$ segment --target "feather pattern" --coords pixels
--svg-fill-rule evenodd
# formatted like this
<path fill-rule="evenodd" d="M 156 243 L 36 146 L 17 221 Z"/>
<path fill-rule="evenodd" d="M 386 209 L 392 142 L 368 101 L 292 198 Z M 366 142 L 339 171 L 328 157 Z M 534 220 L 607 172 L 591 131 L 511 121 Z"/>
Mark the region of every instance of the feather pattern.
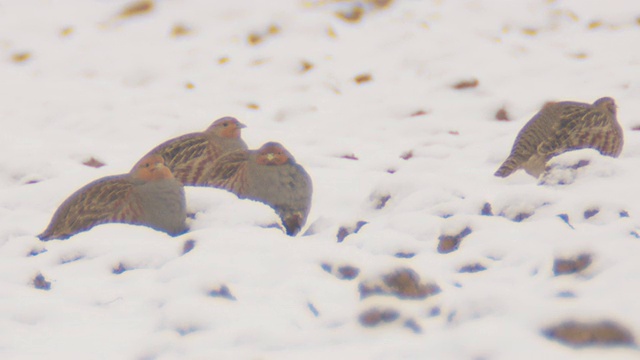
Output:
<path fill-rule="evenodd" d="M 271 142 L 264 145 L 259 150 L 242 150 L 227 154 L 219 158 L 207 173 L 208 185 L 224 189 L 235 193 L 238 197 L 250 199 L 262 202 L 273 208 L 280 217 L 288 235 L 296 235 L 304 225 L 310 210 L 312 194 L 312 182 L 310 177 L 303 167 L 296 163 L 294 158 L 281 144 Z"/>
<path fill-rule="evenodd" d="M 77 190 L 60 205 L 47 228 L 38 237 L 44 241 L 54 239 L 65 239 L 79 232 L 85 231 L 99 224 L 116 222 L 143 225 L 175 235 L 186 231 L 186 211 L 184 191 L 182 184 L 174 178 L 161 157 L 157 155 L 151 155 L 139 161 L 130 173 L 105 177 L 94 181 Z"/>
<path fill-rule="evenodd" d="M 615 104 L 612 98 L 602 98 L 591 104 L 572 102 L 563 102 L 547 104 L 524 126 L 517 136 L 509 156 L 495 173 L 496 176 L 505 177 L 521 168 L 537 178 L 544 171 L 547 161 L 553 157 L 564 152 L 584 148 L 594 148 L 604 155 L 616 157 L 621 153 L 623 145 L 623 131 L 616 118 Z"/>
<path fill-rule="evenodd" d="M 46 230 L 38 236 L 41 240 L 58 239 L 65 239 L 78 232 L 87 230 L 97 225 L 110 222 L 129 222 L 140 216 L 141 209 L 129 200 L 134 185 L 127 175 L 120 175 L 103 178 L 90 183 L 74 193 L 58 208 Z"/>
<path fill-rule="evenodd" d="M 247 149 L 246 145 L 240 137 L 241 129 L 246 127 L 236 119 L 231 117 L 224 117 L 215 121 L 206 131 L 187 134 L 169 140 L 153 148 L 146 156 L 154 154 L 162 156 L 166 164 L 177 179 L 185 185 L 199 186 L 205 184 L 204 172 L 217 158 L 226 153 L 241 149 Z"/>

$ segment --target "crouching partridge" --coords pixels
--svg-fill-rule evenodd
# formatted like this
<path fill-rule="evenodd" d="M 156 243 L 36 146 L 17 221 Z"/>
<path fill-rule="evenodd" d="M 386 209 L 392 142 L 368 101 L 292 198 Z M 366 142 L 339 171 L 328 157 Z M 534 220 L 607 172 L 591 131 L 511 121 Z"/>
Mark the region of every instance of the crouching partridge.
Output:
<path fill-rule="evenodd" d="M 505 177 L 521 168 L 534 177 L 538 177 L 545 169 L 547 161 L 553 157 L 567 151 L 585 148 L 592 148 L 598 150 L 601 154 L 617 158 L 623 149 L 623 131 L 616 118 L 616 108 L 615 101 L 608 97 L 603 97 L 591 104 L 575 102 L 560 102 L 547 104 L 528 122 L 518 134 L 509 156 L 496 172 L 494 176 Z"/>
<path fill-rule="evenodd" d="M 92 182 L 75 192 L 60 205 L 46 230 L 38 236 L 41 240 L 64 239 L 103 223 L 125 223 L 148 226 L 175 236 L 186 231 L 186 211 L 184 190 L 182 184 L 174 178 L 171 172 L 159 155 L 149 155 L 139 161 L 130 173 L 105 177 Z"/>
<path fill-rule="evenodd" d="M 189 133 L 167 141 L 152 149 L 147 155 L 157 154 L 163 157 L 166 165 L 177 179 L 185 185 L 204 185 L 203 170 L 220 156 L 228 152 L 248 148 L 241 138 L 241 129 L 246 126 L 233 117 L 223 117 L 213 122 L 211 126 L 203 132 Z"/>
<path fill-rule="evenodd" d="M 238 197 L 250 199 L 262 202 L 272 207 L 280 217 L 288 235 L 293 236 L 297 234 L 305 224 L 310 209 L 312 196 L 312 182 L 310 177 L 303 167 L 296 163 L 295 159 L 281 144 L 274 142 L 268 142 L 257 150 L 248 150 L 231 152 L 219 158 L 206 173 L 209 186 L 222 188 L 235 193 Z"/>

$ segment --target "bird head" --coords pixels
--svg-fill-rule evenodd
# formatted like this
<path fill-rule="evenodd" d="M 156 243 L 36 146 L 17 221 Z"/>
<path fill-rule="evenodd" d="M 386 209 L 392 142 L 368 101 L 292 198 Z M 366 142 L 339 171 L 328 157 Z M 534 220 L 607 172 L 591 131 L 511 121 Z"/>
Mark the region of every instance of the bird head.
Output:
<path fill-rule="evenodd" d="M 258 151 L 256 162 L 261 165 L 276 165 L 274 166 L 282 165 L 291 161 L 292 157 L 290 153 L 280 144 L 275 142 L 268 142 L 261 147 Z"/>
<path fill-rule="evenodd" d="M 146 181 L 150 181 L 166 179 L 171 179 L 173 176 L 169 168 L 165 165 L 164 160 L 160 155 L 150 155 L 140 160 L 134 167 L 131 174 L 132 174 L 133 178 Z"/>
<path fill-rule="evenodd" d="M 224 117 L 215 121 L 207 130 L 207 132 L 211 132 L 217 136 L 225 138 L 234 139 L 240 138 L 241 134 L 241 129 L 246 127 L 246 126 L 233 117 Z"/>
<path fill-rule="evenodd" d="M 594 106 L 602 108 L 614 115 L 616 114 L 616 111 L 617 107 L 613 98 L 609 97 L 604 97 L 599 99 L 594 102 Z"/>

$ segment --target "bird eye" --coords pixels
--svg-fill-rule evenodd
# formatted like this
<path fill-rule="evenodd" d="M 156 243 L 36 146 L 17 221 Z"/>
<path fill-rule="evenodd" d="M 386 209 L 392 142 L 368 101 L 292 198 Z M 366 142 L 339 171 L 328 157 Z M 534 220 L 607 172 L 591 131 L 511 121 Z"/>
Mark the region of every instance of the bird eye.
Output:
<path fill-rule="evenodd" d="M 144 166 L 146 168 L 150 167 L 151 164 L 149 163 L 145 163 Z"/>
<path fill-rule="evenodd" d="M 226 127 L 230 124 L 229 123 L 225 123 L 227 122 L 223 123 L 223 126 Z"/>

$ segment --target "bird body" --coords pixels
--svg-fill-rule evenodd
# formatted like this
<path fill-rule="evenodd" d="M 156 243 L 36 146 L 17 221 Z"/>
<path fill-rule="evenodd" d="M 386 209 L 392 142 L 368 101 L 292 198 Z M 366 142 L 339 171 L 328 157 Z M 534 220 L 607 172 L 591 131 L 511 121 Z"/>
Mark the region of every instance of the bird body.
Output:
<path fill-rule="evenodd" d="M 312 195 L 312 180 L 303 167 L 298 164 L 290 153 L 280 143 L 271 142 L 264 144 L 259 150 L 246 150 L 229 153 L 218 159 L 207 173 L 208 185 L 225 189 L 234 193 L 239 197 L 260 201 L 272 207 L 281 218 L 288 235 L 296 235 L 304 225 L 310 210 Z"/>
<path fill-rule="evenodd" d="M 228 152 L 247 148 L 246 143 L 240 138 L 241 128 L 247 127 L 232 117 L 224 117 L 217 120 L 205 131 L 183 135 L 165 142 L 152 149 L 147 155 L 156 154 L 162 156 L 166 164 L 172 172 L 177 180 L 181 181 L 184 185 L 204 185 L 203 170 L 220 156 Z"/>
<path fill-rule="evenodd" d="M 621 153 L 623 145 L 623 131 L 616 118 L 616 105 L 612 98 L 604 97 L 591 104 L 575 102 L 560 102 L 547 104 L 528 122 L 518 134 L 509 156 L 496 172 L 494 176 L 505 177 L 521 168 L 531 175 L 537 177 L 544 171 L 547 161 L 553 157 L 564 152 L 584 148 L 594 148 L 604 155 L 616 157 Z"/>
<path fill-rule="evenodd" d="M 186 209 L 183 185 L 175 179 L 160 157 L 152 155 L 142 159 L 130 173 L 106 177 L 93 181 L 75 192 L 60 205 L 46 230 L 38 236 L 41 240 L 64 239 L 103 223 L 126 223 L 144 225 L 176 236 L 186 230 Z"/>

